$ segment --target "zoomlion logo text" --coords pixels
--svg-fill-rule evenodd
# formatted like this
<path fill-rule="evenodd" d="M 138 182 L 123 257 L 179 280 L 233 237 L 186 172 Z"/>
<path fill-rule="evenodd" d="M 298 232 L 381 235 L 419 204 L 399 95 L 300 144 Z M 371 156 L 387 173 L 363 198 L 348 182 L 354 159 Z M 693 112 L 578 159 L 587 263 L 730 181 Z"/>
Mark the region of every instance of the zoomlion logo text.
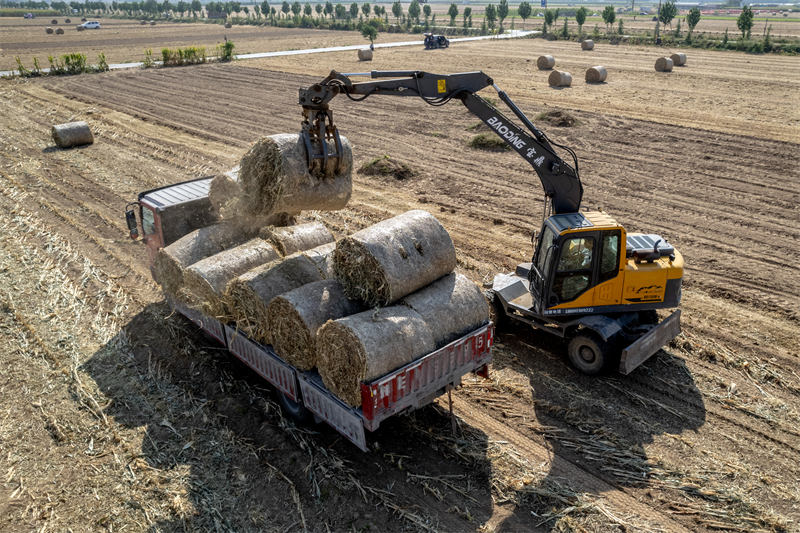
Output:
<path fill-rule="evenodd" d="M 526 142 L 521 139 L 506 126 L 496 117 L 492 117 L 487 122 L 487 124 L 497 131 L 498 134 L 505 139 L 517 149 L 521 149 L 526 146 Z"/>

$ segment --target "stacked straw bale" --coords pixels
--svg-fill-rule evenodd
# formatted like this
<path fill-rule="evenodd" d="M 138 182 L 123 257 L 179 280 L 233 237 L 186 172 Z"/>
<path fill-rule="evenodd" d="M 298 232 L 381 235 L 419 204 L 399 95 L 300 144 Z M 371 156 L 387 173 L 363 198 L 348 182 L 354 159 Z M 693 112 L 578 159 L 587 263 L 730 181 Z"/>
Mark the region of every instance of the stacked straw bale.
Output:
<path fill-rule="evenodd" d="M 314 222 L 286 227 L 278 227 L 264 228 L 261 233 L 261 237 L 267 240 L 283 255 L 289 255 L 296 252 L 312 249 L 325 244 L 333 243 L 335 239 L 329 230 L 322 224 L 318 222 Z"/>
<path fill-rule="evenodd" d="M 423 210 L 412 210 L 369 227 L 339 241 L 333 256 L 333 263 L 336 276 L 342 283 L 346 294 L 351 298 L 361 300 L 369 306 L 388 305 L 451 272 L 456 266 L 455 248 L 448 233 L 432 215 Z"/>
<path fill-rule="evenodd" d="M 555 60 L 554 56 L 550 55 L 543 55 L 538 57 L 537 62 L 537 68 L 540 70 L 548 70 L 552 69 L 555 65 Z"/>
<path fill-rule="evenodd" d="M 316 341 L 318 329 L 328 321 L 337 319 L 358 313 L 364 310 L 363 305 L 346 297 L 340 283 L 335 280 L 324 280 L 304 285 L 274 298 L 267 307 L 268 323 L 271 341 L 278 354 L 289 363 L 301 370 L 310 370 L 316 366 Z"/>
<path fill-rule="evenodd" d="M 238 181 L 242 191 L 239 204 L 244 211 L 262 215 L 279 212 L 296 213 L 302 210 L 337 210 L 346 206 L 352 192 L 352 151 L 350 143 L 345 137 L 341 137 L 342 147 L 341 165 L 338 172 L 333 172 L 334 160 L 329 160 L 329 178 L 312 175 L 308 169 L 305 144 L 299 134 L 281 134 L 260 138 L 241 159 Z M 335 152 L 333 141 L 328 141 L 329 152 Z"/>
<path fill-rule="evenodd" d="M 333 279 L 335 276 L 333 265 L 333 253 L 336 246 L 336 242 L 330 242 L 332 243 L 325 244 L 304 252 L 303 255 L 310 259 L 322 274 L 325 279 Z"/>
<path fill-rule="evenodd" d="M 421 315 L 409 307 L 399 305 L 367 311 L 336 320 L 329 321 L 318 330 L 317 337 L 317 367 L 326 387 L 347 404 L 356 407 L 361 405 L 360 383 L 377 378 L 434 350 L 435 343 L 433 334 Z"/>
<path fill-rule="evenodd" d="M 673 66 L 685 66 L 686 64 L 687 58 L 685 53 L 674 53 L 669 57 L 673 62 Z"/>
<path fill-rule="evenodd" d="M 280 255 L 271 244 L 261 238 L 256 238 L 238 246 L 223 251 L 194 263 L 184 271 L 184 284 L 182 294 L 184 300 L 205 313 L 218 318 L 224 318 L 227 314 L 223 299 L 224 293 L 227 285 L 230 280 L 260 265 L 279 259 Z"/>
<path fill-rule="evenodd" d="M 571 86 L 572 81 L 572 77 L 569 72 L 563 71 L 554 70 L 550 74 L 548 78 L 549 85 L 552 87 L 567 87 Z"/>
<path fill-rule="evenodd" d="M 587 69 L 585 76 L 585 81 L 588 83 L 600 83 L 604 82 L 607 78 L 607 69 L 603 66 L 594 66 Z"/>
<path fill-rule="evenodd" d="M 661 57 L 656 60 L 655 65 L 655 70 L 658 72 L 668 72 L 672 71 L 673 67 L 673 60 L 669 58 L 665 57 Z"/>

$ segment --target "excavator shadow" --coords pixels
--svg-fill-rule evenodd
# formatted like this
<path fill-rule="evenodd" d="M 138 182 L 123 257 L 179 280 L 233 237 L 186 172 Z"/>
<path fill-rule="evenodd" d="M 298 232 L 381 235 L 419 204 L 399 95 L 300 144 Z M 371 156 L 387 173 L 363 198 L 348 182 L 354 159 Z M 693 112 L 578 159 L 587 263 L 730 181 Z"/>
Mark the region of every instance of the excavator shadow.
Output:
<path fill-rule="evenodd" d="M 563 342 L 546 333 L 534 331 L 520 325 L 509 325 L 497 334 L 493 368 L 496 381 L 506 379 L 528 384 L 530 396 L 529 405 L 519 405 L 520 412 L 532 423 L 518 425 L 517 429 L 544 444 L 550 453 L 548 474 L 531 486 L 521 490 L 517 497 L 534 505 L 533 515 L 541 520 L 535 523 L 558 531 L 571 522 L 577 528 L 608 530 L 620 527 L 605 511 L 612 507 L 639 522 L 634 529 L 649 530 L 665 518 L 653 516 L 653 509 L 640 503 L 631 493 L 656 483 L 663 466 L 661 453 L 679 441 L 681 433 L 696 430 L 704 425 L 706 417 L 704 401 L 684 360 L 664 348 L 627 376 L 610 372 L 596 376 L 586 376 L 573 369 L 568 363 Z M 553 513 L 551 505 L 555 500 L 561 508 L 573 509 L 573 515 Z M 513 525 L 498 530 L 515 530 Z"/>
<path fill-rule="evenodd" d="M 446 531 L 471 530 L 491 517 L 493 505 L 486 435 L 480 429 L 464 427 L 454 436 L 447 410 L 435 405 L 386 421 L 369 439 L 370 453 L 362 452 L 324 424 L 296 425 L 283 416 L 267 384 L 184 317 L 171 314 L 168 306 L 163 302 L 146 306 L 83 365 L 109 401 L 102 411 L 112 422 L 141 436 L 141 445 L 126 446 L 125 460 L 131 468 L 129 484 L 157 493 L 150 504 L 139 502 L 147 513 L 150 530 L 234 530 L 308 531 L 403 531 L 423 525 Z"/>

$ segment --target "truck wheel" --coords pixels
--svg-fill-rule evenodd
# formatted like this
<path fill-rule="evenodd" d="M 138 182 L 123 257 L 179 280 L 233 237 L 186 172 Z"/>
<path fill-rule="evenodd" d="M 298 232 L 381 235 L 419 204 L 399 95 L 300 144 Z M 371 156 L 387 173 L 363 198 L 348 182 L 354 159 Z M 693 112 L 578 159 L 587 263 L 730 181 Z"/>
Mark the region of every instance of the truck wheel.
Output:
<path fill-rule="evenodd" d="M 296 422 L 299 423 L 307 423 L 311 421 L 314 415 L 300 403 L 296 402 L 287 396 L 283 392 L 277 391 L 279 402 L 285 414 Z"/>
<path fill-rule="evenodd" d="M 609 355 L 609 349 L 607 343 L 594 333 L 586 332 L 581 332 L 570 340 L 568 346 L 568 354 L 571 364 L 582 373 L 589 375 L 595 375 L 601 372 L 606 365 Z"/>

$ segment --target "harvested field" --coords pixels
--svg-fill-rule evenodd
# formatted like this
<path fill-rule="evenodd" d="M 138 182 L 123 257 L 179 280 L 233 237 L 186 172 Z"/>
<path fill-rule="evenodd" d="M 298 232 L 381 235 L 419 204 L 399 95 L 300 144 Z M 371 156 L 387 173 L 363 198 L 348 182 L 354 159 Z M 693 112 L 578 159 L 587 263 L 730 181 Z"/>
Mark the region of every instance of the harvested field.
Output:
<path fill-rule="evenodd" d="M 186 321 L 170 314 L 149 274 L 142 246 L 129 240 L 121 211 L 139 190 L 228 170 L 258 136 L 298 130 L 297 88 L 321 78 L 329 69 L 354 70 L 355 53 L 259 63 L 279 73 L 236 65 L 116 73 L 48 80 L 0 82 L 0 97 L 8 111 L 0 121 L 0 352 L 4 368 L 0 430 L 0 530 L 152 529 L 457 531 L 640 530 L 656 531 L 797 530 L 799 520 L 800 368 L 797 276 L 800 190 L 797 95 L 800 67 L 794 58 L 691 51 L 689 63 L 669 76 L 669 88 L 654 80 L 652 49 L 596 47 L 588 64 L 579 63 L 575 44 L 524 41 L 451 47 L 446 55 L 380 51 L 373 68 L 412 64 L 436 72 L 486 69 L 530 117 L 560 107 L 578 120 L 570 129 L 541 124 L 551 137 L 578 150 L 588 207 L 603 206 L 631 231 L 658 231 L 683 252 L 687 262 L 682 337 L 630 376 L 581 377 L 569 368 L 558 343 L 518 327 L 498 334 L 491 381 L 470 378 L 453 396 L 459 431 L 452 435 L 445 405 L 383 424 L 364 455 L 324 426 L 295 427 L 282 418 L 260 380 Z M 418 174 L 402 181 L 355 176 L 352 201 L 346 210 L 315 215 L 339 236 L 410 209 L 427 209 L 453 236 L 460 271 L 478 283 L 530 256 L 530 231 L 540 223 L 541 187 L 528 166 L 512 153 L 475 152 L 466 147 L 476 120 L 455 103 L 433 111 L 414 99 L 374 99 L 358 104 L 334 102 L 338 126 L 354 145 L 355 168 L 384 155 L 411 163 Z M 576 73 L 598 63 L 609 67 L 608 84 L 550 91 L 534 60 L 545 52 L 559 57 L 559 67 Z M 86 119 L 95 133 L 94 145 L 69 151 L 49 151 L 51 124 Z"/>

